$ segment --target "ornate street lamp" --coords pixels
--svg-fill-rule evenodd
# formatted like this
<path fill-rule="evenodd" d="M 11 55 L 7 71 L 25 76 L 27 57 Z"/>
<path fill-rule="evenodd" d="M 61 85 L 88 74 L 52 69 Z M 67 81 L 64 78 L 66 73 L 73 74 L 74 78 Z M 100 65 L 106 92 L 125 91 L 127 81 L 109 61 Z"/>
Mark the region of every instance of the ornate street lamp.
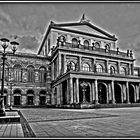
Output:
<path fill-rule="evenodd" d="M 88 84 L 86 82 L 82 82 L 80 85 L 82 89 L 83 95 L 83 102 L 81 103 L 87 103 L 85 95 L 85 93 L 87 89 Z"/>
<path fill-rule="evenodd" d="M 3 62 L 2 67 L 3 65 L 2 70 L 2 75 L 1 90 L 0 105 L 0 116 L 5 116 L 5 112 L 4 99 L 4 78 L 5 64 L 5 60 L 7 59 L 6 56 L 8 54 L 10 54 L 6 52 L 6 47 L 7 49 L 10 44 L 12 45 L 12 48 L 11 48 L 13 52 L 12 54 L 16 54 L 15 53 L 17 49 L 17 46 L 20 44 L 14 41 L 10 42 L 7 38 L 1 38 L 0 41 L 1 41 L 1 45 L 3 49 L 1 60 L 2 58 Z"/>

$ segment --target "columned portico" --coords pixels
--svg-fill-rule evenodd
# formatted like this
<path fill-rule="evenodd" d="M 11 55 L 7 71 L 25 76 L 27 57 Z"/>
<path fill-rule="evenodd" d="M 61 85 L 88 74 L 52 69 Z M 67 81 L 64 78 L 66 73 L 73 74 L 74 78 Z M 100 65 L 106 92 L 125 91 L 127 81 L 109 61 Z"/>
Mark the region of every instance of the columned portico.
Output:
<path fill-rule="evenodd" d="M 119 48 L 115 47 L 115 42 L 117 39 L 114 35 L 110 35 L 96 28 L 96 29 L 90 23 L 82 22 L 85 20 L 83 18 L 77 23 L 64 24 L 60 24 L 52 23 L 56 26 L 52 26 L 54 31 L 58 33 L 55 35 L 56 43 L 52 48 L 52 52 L 49 53 L 50 57 L 49 57 L 52 67 L 52 85 L 57 91 L 57 104 L 59 108 L 59 104 L 64 105 L 64 107 L 93 107 L 104 106 L 104 104 L 116 104 L 107 106 L 119 106 L 119 104 L 131 103 L 140 102 L 140 67 L 134 67 L 134 60 L 132 50 L 128 50 L 125 52 L 120 51 Z M 91 33 L 86 33 L 85 29 L 82 33 L 82 27 L 79 31 L 79 26 L 83 27 L 83 24 L 89 28 L 96 30 L 91 38 L 92 31 Z M 68 30 L 69 25 L 75 27 L 70 30 Z M 95 36 L 98 31 L 99 32 L 100 36 Z M 59 28 L 64 26 L 68 28 Z M 75 28 L 78 27 L 78 30 Z"/>

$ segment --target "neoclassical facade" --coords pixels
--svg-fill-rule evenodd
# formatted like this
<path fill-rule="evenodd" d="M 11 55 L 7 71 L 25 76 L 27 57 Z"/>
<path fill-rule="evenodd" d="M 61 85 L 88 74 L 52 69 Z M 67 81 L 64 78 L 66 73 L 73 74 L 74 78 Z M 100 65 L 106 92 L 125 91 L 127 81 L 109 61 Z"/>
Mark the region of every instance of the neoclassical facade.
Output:
<path fill-rule="evenodd" d="M 90 23 L 83 15 L 83 16 L 79 22 L 65 23 L 60 23 L 58 24 L 51 21 L 45 34 L 39 49 L 38 54 L 43 56 L 50 57 L 51 73 L 51 90 L 52 88 L 51 97 L 51 101 L 52 105 L 59 106 L 87 105 L 88 106 L 98 104 L 121 104 L 140 103 L 140 82 L 139 67 L 134 67 L 135 58 L 134 59 L 132 50 L 126 50 L 126 52 L 122 52 L 116 45 L 117 38 L 113 35 Z"/>
<path fill-rule="evenodd" d="M 34 54 L 18 53 L 14 54 L 16 55 L 7 55 L 7 59 L 5 65 L 5 73 L 4 96 L 4 102 L 6 106 L 11 106 L 9 105 L 16 106 L 38 106 L 38 105 L 42 106 L 47 104 L 51 104 L 51 96 L 50 77 L 51 79 L 50 72 L 50 68 L 48 58 Z M 0 70 L 1 68 L 0 75 L 0 79 L 2 76 L 2 60 L 0 60 Z"/>
<path fill-rule="evenodd" d="M 135 67 L 134 64 L 135 61 L 132 50 L 127 50 L 123 53 L 117 46 L 117 40 L 116 36 L 111 34 L 96 26 L 90 23 L 85 17 L 85 15 L 83 15 L 79 22 L 63 23 L 58 24 L 51 21 L 45 33 L 41 43 L 39 47 L 38 54 L 17 53 L 13 56 L 9 54 L 7 60 L 5 67 L 5 91 L 4 95 L 5 105 L 9 105 L 10 103 L 14 106 L 25 106 L 52 105 L 58 107 L 75 107 L 76 105 L 80 107 L 85 106 L 93 106 L 99 104 L 125 104 L 140 103 L 140 72 L 139 67 Z M 1 72 L 0 75 L 1 78 Z"/>

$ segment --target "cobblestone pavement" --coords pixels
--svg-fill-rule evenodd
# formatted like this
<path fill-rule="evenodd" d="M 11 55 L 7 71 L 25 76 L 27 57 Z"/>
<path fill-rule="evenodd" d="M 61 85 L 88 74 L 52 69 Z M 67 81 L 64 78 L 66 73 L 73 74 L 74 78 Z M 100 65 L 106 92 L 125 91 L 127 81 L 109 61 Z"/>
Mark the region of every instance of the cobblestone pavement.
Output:
<path fill-rule="evenodd" d="M 6 123 L 0 123 L 0 138 L 23 138 L 24 136 L 23 130 L 20 122 L 8 122 Z M 18 114 L 18 112 L 6 112 L 6 116 L 11 116 L 16 117 Z"/>
<path fill-rule="evenodd" d="M 23 138 L 24 136 L 22 129 L 22 127 L 20 123 L 11 123 L 7 124 L 0 124 L 0 137 L 5 138 L 10 138 L 8 137 L 12 138 L 10 137 L 17 138 Z"/>
<path fill-rule="evenodd" d="M 81 110 L 75 109 L 38 109 L 40 108 L 34 109 L 20 109 L 20 110 L 28 122 L 31 128 L 37 137 L 44 138 L 52 137 L 53 138 L 80 138 L 84 137 L 89 138 L 96 138 L 100 137 L 103 138 L 108 137 L 112 138 L 116 137 L 121 138 L 119 137 L 126 138 L 136 138 L 140 137 L 140 107 L 135 107 L 130 108 L 123 108 L 101 109 L 79 109 Z"/>

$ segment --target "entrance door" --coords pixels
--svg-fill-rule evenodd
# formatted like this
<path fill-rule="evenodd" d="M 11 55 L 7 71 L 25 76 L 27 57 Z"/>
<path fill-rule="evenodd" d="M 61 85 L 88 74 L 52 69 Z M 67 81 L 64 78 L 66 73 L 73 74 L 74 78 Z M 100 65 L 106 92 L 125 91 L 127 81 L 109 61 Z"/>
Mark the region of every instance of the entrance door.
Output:
<path fill-rule="evenodd" d="M 28 96 L 27 101 L 28 106 L 29 105 L 33 105 L 33 96 Z"/>
<path fill-rule="evenodd" d="M 98 99 L 100 104 L 106 104 L 107 102 L 107 94 L 106 91 L 107 93 L 106 86 L 104 84 L 100 83 L 98 85 Z"/>
<path fill-rule="evenodd" d="M 4 96 L 4 105 L 7 105 L 7 96 Z"/>
<path fill-rule="evenodd" d="M 14 105 L 20 105 L 20 96 L 14 96 Z"/>
<path fill-rule="evenodd" d="M 121 91 L 121 87 L 117 84 L 115 84 L 114 87 L 115 93 L 115 97 L 116 103 L 122 103 Z"/>
<path fill-rule="evenodd" d="M 134 92 L 134 88 L 131 84 L 129 87 L 129 99 L 130 103 L 134 103 L 135 101 Z"/>
<path fill-rule="evenodd" d="M 40 105 L 45 105 L 46 100 L 46 96 L 40 96 Z"/>
<path fill-rule="evenodd" d="M 88 85 L 85 92 L 85 97 L 87 102 L 90 102 L 90 86 Z"/>

